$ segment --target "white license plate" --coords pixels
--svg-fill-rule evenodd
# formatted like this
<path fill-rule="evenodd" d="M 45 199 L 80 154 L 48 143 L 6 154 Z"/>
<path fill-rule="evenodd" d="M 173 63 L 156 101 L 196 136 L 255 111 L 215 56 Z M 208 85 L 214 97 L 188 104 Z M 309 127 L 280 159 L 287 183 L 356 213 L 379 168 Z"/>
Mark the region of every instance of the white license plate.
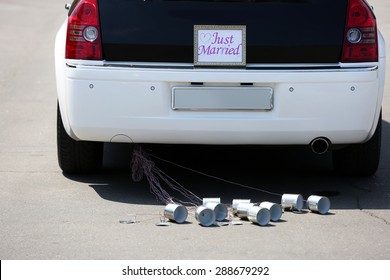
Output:
<path fill-rule="evenodd" d="M 211 87 L 195 86 L 193 87 L 174 87 L 172 90 L 172 109 L 175 110 L 272 110 L 273 106 L 273 88 L 269 87 L 255 87 L 251 86 L 231 87 Z"/>

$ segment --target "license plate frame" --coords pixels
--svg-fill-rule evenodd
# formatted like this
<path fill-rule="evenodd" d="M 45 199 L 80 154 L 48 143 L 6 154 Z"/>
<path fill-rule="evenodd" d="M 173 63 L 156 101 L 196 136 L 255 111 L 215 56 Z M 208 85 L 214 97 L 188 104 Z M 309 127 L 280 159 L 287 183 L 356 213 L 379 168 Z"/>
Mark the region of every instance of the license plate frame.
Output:
<path fill-rule="evenodd" d="M 273 109 L 274 105 L 274 91 L 272 87 L 242 86 L 233 87 L 189 86 L 178 86 L 172 88 L 172 103 L 171 108 L 174 110 L 201 111 L 223 111 L 227 110 L 244 111 L 269 111 Z"/>

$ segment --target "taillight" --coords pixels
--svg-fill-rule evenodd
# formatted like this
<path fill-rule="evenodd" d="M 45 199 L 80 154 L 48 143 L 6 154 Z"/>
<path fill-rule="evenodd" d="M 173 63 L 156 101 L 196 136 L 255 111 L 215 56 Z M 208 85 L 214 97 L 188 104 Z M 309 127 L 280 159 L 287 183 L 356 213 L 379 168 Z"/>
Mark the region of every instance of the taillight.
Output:
<path fill-rule="evenodd" d="M 66 58 L 69 59 L 98 60 L 102 60 L 102 48 L 100 32 L 98 5 L 97 0 L 80 0 L 69 13 L 68 21 L 66 47 Z"/>
<path fill-rule="evenodd" d="M 353 62 L 373 62 L 378 61 L 378 47 L 377 32 L 376 19 L 371 9 L 368 5 L 365 0 L 349 0 L 348 14 L 345 31 L 344 45 L 343 47 L 342 62 L 348 63 Z"/>

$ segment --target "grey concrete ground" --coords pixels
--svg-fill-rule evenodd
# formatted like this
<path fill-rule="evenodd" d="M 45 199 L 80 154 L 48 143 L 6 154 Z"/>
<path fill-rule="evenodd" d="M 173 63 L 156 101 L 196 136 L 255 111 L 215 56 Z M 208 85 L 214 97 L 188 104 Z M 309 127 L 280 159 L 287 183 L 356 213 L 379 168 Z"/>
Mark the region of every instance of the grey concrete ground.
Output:
<path fill-rule="evenodd" d="M 383 110 L 383 152 L 379 170 L 373 178 L 361 179 L 336 176 L 331 169 L 329 155 L 317 158 L 306 148 L 280 148 L 264 149 L 240 148 L 218 149 L 195 147 L 152 147 L 155 154 L 229 180 L 279 193 L 301 193 L 306 197 L 312 193 L 329 195 L 332 203 L 331 213 L 327 215 L 284 213 L 283 220 L 268 227 L 261 227 L 246 223 L 241 226 L 213 227 L 209 228 L 200 227 L 192 216 L 187 224 L 155 227 L 163 208 L 150 193 L 146 182 L 132 183 L 129 168 L 131 149 L 126 145 L 106 145 L 104 169 L 99 175 L 65 177 L 57 166 L 55 127 L 56 102 L 53 57 L 54 36 L 66 14 L 63 8 L 64 0 L 29 1 L 25 0 L 0 0 L 0 259 L 390 259 L 390 103 L 388 74 Z M 255 191 L 230 185 L 194 174 L 157 161 L 158 166 L 201 197 L 222 197 L 223 202 L 229 203 L 232 198 L 251 198 L 255 201 L 278 198 Z M 390 5 L 387 0 L 369 0 L 377 12 L 379 24 L 386 38 L 390 40 Z M 120 220 L 131 219 L 137 213 L 138 224 L 120 224 Z"/>

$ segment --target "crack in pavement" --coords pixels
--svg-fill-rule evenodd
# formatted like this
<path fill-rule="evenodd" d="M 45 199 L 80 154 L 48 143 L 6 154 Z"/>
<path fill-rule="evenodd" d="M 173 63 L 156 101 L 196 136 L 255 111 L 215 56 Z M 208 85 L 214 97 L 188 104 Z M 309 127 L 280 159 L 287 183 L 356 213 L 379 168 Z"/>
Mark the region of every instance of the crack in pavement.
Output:
<path fill-rule="evenodd" d="M 390 226 L 390 222 L 388 221 L 384 218 L 380 217 L 373 213 L 369 211 L 362 209 L 360 209 L 360 211 L 368 215 L 369 215 L 369 216 L 382 221 L 387 225 Z"/>

